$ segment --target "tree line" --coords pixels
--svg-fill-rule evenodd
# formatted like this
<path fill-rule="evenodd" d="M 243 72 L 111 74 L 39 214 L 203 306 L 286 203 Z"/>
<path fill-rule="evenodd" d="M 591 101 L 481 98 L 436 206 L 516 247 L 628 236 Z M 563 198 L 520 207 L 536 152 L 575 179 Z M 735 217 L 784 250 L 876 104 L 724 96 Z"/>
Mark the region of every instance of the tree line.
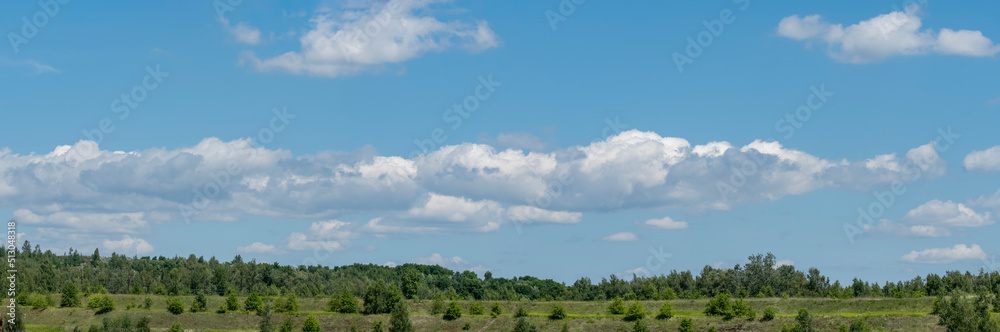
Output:
<path fill-rule="evenodd" d="M 801 272 L 790 265 L 777 266 L 775 256 L 769 253 L 750 256 L 748 263 L 730 268 L 704 267 L 698 276 L 686 270 L 647 277 L 634 276 L 629 280 L 612 275 L 597 282 L 585 277 L 570 284 L 529 276 L 507 278 L 495 277 L 488 271 L 481 277 L 473 271 L 453 271 L 440 266 L 405 264 L 392 267 L 370 264 L 356 264 L 344 266 L 293 266 L 244 260 L 239 254 L 230 261 L 221 261 L 213 257 L 207 259 L 192 254 L 187 257 L 129 257 L 115 253 L 103 257 L 97 249 L 90 255 L 84 255 L 73 249 L 58 255 L 26 241 L 16 252 L 19 275 L 19 297 L 30 293 L 49 294 L 60 292 L 69 282 L 87 293 L 187 295 L 200 293 L 224 295 L 234 292 L 241 295 L 279 296 L 290 293 L 300 297 L 324 297 L 340 293 L 360 297 L 377 282 L 397 288 L 404 299 L 444 297 L 451 299 L 502 300 L 506 301 L 545 300 L 603 301 L 620 297 L 626 300 L 652 300 L 706 298 L 725 293 L 740 297 L 824 297 L 841 298 L 864 297 L 914 297 L 947 295 L 954 293 L 1000 293 L 1000 272 L 981 270 L 977 273 L 950 271 L 940 275 L 917 276 L 911 280 L 879 283 L 854 279 L 850 285 L 832 282 L 815 267 Z"/>

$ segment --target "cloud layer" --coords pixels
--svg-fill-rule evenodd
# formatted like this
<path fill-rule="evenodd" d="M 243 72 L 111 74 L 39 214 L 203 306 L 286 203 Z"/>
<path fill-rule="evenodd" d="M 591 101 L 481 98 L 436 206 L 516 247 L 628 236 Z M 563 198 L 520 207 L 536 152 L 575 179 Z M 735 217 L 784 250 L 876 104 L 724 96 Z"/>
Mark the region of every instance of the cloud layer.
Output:
<path fill-rule="evenodd" d="M 251 63 L 257 70 L 264 71 L 279 70 L 295 74 L 303 74 L 332 77 L 350 75 L 385 64 L 398 63 L 418 57 L 428 52 L 459 48 L 474 52 L 497 47 L 500 40 L 485 21 L 466 22 L 456 21 L 445 22 L 429 15 L 431 5 L 450 2 L 450 0 L 391 0 L 383 5 L 376 3 L 367 8 L 347 11 L 337 14 L 322 12 L 311 19 L 312 29 L 300 38 L 301 50 L 289 52 L 274 57 L 261 59 L 251 52 L 244 52 L 243 61 Z"/>
<path fill-rule="evenodd" d="M 964 168 L 968 170 L 986 172 L 991 172 L 1000 171 L 1000 145 L 981 151 L 973 151 L 964 158 L 963 163 Z"/>
<path fill-rule="evenodd" d="M 777 30 L 779 35 L 796 40 L 824 42 L 828 45 L 827 52 L 830 57 L 840 62 L 855 63 L 877 62 L 893 56 L 907 56 L 933 53 L 979 57 L 992 56 L 1000 52 L 1000 45 L 996 45 L 979 31 L 943 29 L 937 32 L 930 29 L 921 30 L 922 25 L 919 6 L 911 5 L 903 11 L 894 11 L 845 27 L 841 24 L 826 23 L 819 15 L 803 16 L 794 15 L 783 18 L 780 22 Z"/>
<path fill-rule="evenodd" d="M 931 143 L 909 150 L 904 157 L 888 154 L 854 162 L 822 159 L 804 152 L 785 148 L 776 142 L 755 141 L 740 148 L 723 141 L 693 146 L 686 140 L 633 129 L 591 144 L 544 152 L 497 149 L 489 145 L 468 143 L 446 146 L 411 159 L 377 155 L 370 147 L 352 152 L 322 152 L 294 157 L 289 151 L 255 147 L 249 139 L 225 141 L 210 137 L 193 146 L 170 150 L 158 148 L 130 152 L 102 150 L 91 140 L 55 148 L 51 153 L 22 155 L 0 148 L 0 200 L 4 207 L 18 209 L 14 216 L 35 227 L 99 234 L 147 234 L 151 224 L 181 221 L 236 221 L 247 215 L 306 220 L 330 220 L 353 212 L 382 215 L 371 220 L 350 222 L 334 220 L 314 223 L 306 232 L 292 234 L 286 243 L 295 243 L 291 250 L 343 249 L 355 232 L 389 233 L 398 232 L 422 233 L 494 231 L 506 224 L 553 223 L 580 223 L 583 212 L 651 207 L 695 210 L 728 209 L 737 204 L 773 200 L 822 188 L 869 190 L 875 185 L 943 174 L 945 166 Z M 664 228 L 682 228 L 683 223 L 661 218 L 646 225 Z"/>
<path fill-rule="evenodd" d="M 985 259 L 987 256 L 979 245 L 973 244 L 971 247 L 964 244 L 958 244 L 950 248 L 940 248 L 928 249 L 920 251 L 912 251 L 900 258 L 902 261 L 914 263 L 929 264 L 944 264 L 951 263 L 962 260 Z"/>

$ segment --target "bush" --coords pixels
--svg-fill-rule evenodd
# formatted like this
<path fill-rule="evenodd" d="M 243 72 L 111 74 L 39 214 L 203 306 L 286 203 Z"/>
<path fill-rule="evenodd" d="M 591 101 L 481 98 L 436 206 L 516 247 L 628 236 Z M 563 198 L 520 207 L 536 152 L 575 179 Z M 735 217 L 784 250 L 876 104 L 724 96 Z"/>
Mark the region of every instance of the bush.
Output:
<path fill-rule="evenodd" d="M 503 312 L 502 306 L 499 303 L 495 302 L 491 304 L 491 317 L 495 318 L 500 316 Z"/>
<path fill-rule="evenodd" d="M 190 308 L 190 312 L 202 312 L 207 310 L 207 301 L 206 297 L 203 293 L 199 292 L 195 297 L 192 303 Z"/>
<path fill-rule="evenodd" d="M 77 285 L 71 282 L 67 282 L 63 287 L 60 301 L 60 307 L 76 307 L 80 306 L 80 300 Z"/>
<path fill-rule="evenodd" d="M 257 314 L 260 318 L 258 326 L 258 330 L 261 332 L 272 332 L 274 328 L 271 321 L 271 317 L 273 310 L 270 300 L 261 304 L 261 307 Z"/>
<path fill-rule="evenodd" d="M 401 300 L 402 296 L 398 288 L 393 285 L 388 284 L 380 280 L 368 286 L 363 298 L 364 307 L 362 312 L 367 315 L 374 314 L 379 314 L 390 313 L 393 306 Z"/>
<path fill-rule="evenodd" d="M 621 297 L 615 297 L 612 301 L 607 308 L 608 313 L 614 315 L 620 315 L 625 313 L 624 303 Z"/>
<path fill-rule="evenodd" d="M 642 320 L 636 320 L 634 325 L 633 326 L 633 332 L 650 332 L 649 328 L 644 324 Z"/>
<path fill-rule="evenodd" d="M 358 313 L 359 309 L 358 300 L 346 290 L 333 295 L 328 303 L 328 308 L 330 312 L 349 313 Z"/>
<path fill-rule="evenodd" d="M 435 296 L 430 309 L 430 314 L 435 315 L 442 314 L 445 308 L 445 304 L 443 296 L 439 291 Z"/>
<path fill-rule="evenodd" d="M 178 322 L 173 322 L 170 327 L 167 331 L 170 332 L 184 332 L 184 329 L 182 325 Z"/>
<path fill-rule="evenodd" d="M 640 320 L 645 317 L 645 311 L 642 305 L 638 302 L 632 302 L 626 311 L 624 319 L 626 321 L 633 321 Z"/>
<path fill-rule="evenodd" d="M 462 330 L 471 330 L 471 323 L 467 322 L 463 325 Z"/>
<path fill-rule="evenodd" d="M 812 326 L 812 318 L 809 313 L 806 309 L 800 309 L 796 318 L 796 332 L 808 332 L 813 331 Z"/>
<path fill-rule="evenodd" d="M 293 313 L 298 311 L 299 305 L 296 297 L 294 292 L 289 291 L 284 298 L 277 301 L 275 305 L 275 311 L 279 313 Z"/>
<path fill-rule="evenodd" d="M 148 297 L 145 297 L 143 301 L 143 308 L 147 310 L 151 309 L 152 303 L 152 298 Z"/>
<path fill-rule="evenodd" d="M 738 299 L 733 303 L 731 316 L 725 317 L 723 318 L 730 319 L 737 317 L 744 317 L 749 319 L 753 319 L 753 315 L 755 315 L 747 303 L 742 299 Z"/>
<path fill-rule="evenodd" d="M 87 308 L 96 310 L 95 314 L 102 314 L 113 311 L 115 307 L 113 299 L 107 295 L 100 294 L 90 297 Z"/>
<path fill-rule="evenodd" d="M 680 324 L 678 332 L 694 332 L 694 325 L 693 321 L 689 318 L 684 318 Z"/>
<path fill-rule="evenodd" d="M 374 320 L 372 324 L 372 328 L 371 332 L 384 332 L 382 324 L 382 321 L 378 320 Z"/>
<path fill-rule="evenodd" d="M 237 293 L 232 290 L 228 290 L 225 305 L 226 310 L 231 311 L 235 311 L 239 310 L 239 302 Z"/>
<path fill-rule="evenodd" d="M 536 332 L 539 330 L 535 326 L 529 323 L 524 317 L 520 317 L 517 321 L 513 330 L 515 332 Z"/>
<path fill-rule="evenodd" d="M 443 319 L 450 321 L 455 320 L 461 317 L 462 313 L 461 309 L 457 303 L 453 301 L 449 303 L 448 307 L 443 316 Z"/>
<path fill-rule="evenodd" d="M 225 314 L 227 311 L 227 306 L 225 303 L 221 303 L 215 312 L 218 314 Z"/>
<path fill-rule="evenodd" d="M 706 303 L 706 308 L 703 312 L 709 316 L 721 316 L 726 319 L 730 319 L 736 315 L 728 293 L 721 293 L 716 295 L 713 299 Z"/>
<path fill-rule="evenodd" d="M 471 304 L 469 309 L 469 313 L 473 315 L 483 315 L 485 312 L 485 307 L 479 302 L 475 302 Z"/>
<path fill-rule="evenodd" d="M 311 315 L 309 315 L 302 325 L 302 332 L 321 332 L 322 330 L 316 318 Z"/>
<path fill-rule="evenodd" d="M 563 319 L 567 317 L 566 311 L 563 305 L 561 304 L 555 304 L 552 308 L 552 310 L 549 316 L 550 319 L 557 320 Z"/>
<path fill-rule="evenodd" d="M 144 316 L 140 317 L 137 323 L 135 328 L 135 332 L 151 332 L 151 330 L 149 326 L 150 320 L 151 319 L 147 316 Z"/>
<path fill-rule="evenodd" d="M 524 305 L 520 305 L 522 306 L 519 306 L 514 315 L 515 318 L 526 317 L 528 316 L 528 312 L 527 311 L 524 307 Z"/>
<path fill-rule="evenodd" d="M 708 332 L 718 332 L 717 327 L 716 329 L 715 325 L 711 325 L 707 331 Z"/>
<path fill-rule="evenodd" d="M 167 300 L 167 311 L 173 314 L 178 315 L 184 312 L 184 305 L 180 298 L 172 297 Z"/>
<path fill-rule="evenodd" d="M 413 327 L 409 317 L 407 305 L 405 301 L 400 301 L 394 307 L 391 313 L 389 332 L 415 332 L 415 328 Z"/>
<path fill-rule="evenodd" d="M 980 294 L 974 303 L 969 299 L 959 293 L 955 292 L 948 298 L 942 299 L 938 316 L 939 314 L 940 319 L 938 324 L 946 327 L 948 331 L 1000 331 L 1000 321 L 991 320 L 989 309 L 990 304 L 986 294 Z"/>
<path fill-rule="evenodd" d="M 251 312 L 259 313 L 262 308 L 263 302 L 262 298 L 255 292 L 252 292 L 244 301 L 244 307 L 246 311 Z"/>
<path fill-rule="evenodd" d="M 669 319 L 673 317 L 672 307 L 672 303 L 668 301 L 665 301 L 657 313 L 656 316 L 657 319 Z"/>
<path fill-rule="evenodd" d="M 872 328 L 871 327 L 867 325 L 863 318 L 859 317 L 858 316 L 851 324 L 849 328 L 849 332 L 871 332 Z"/>
<path fill-rule="evenodd" d="M 764 308 L 763 314 L 761 320 L 762 321 L 768 321 L 773 320 L 776 316 L 776 311 L 773 307 L 769 306 Z"/>
<path fill-rule="evenodd" d="M 279 330 L 281 332 L 291 332 L 294 328 L 294 323 L 291 317 L 290 316 L 285 319 L 285 321 L 280 325 Z"/>

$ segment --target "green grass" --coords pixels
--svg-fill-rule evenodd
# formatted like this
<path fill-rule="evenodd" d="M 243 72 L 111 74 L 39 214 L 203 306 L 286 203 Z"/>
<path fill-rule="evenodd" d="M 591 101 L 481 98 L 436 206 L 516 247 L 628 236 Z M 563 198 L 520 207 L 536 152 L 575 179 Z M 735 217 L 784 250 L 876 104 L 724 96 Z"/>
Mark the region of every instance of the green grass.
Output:
<path fill-rule="evenodd" d="M 777 312 L 777 319 L 766 322 L 737 319 L 726 321 L 716 317 L 706 317 L 702 312 L 708 299 L 672 300 L 675 318 L 668 320 L 657 320 L 652 318 L 664 301 L 640 301 L 647 313 L 646 324 L 654 331 L 676 331 L 681 318 L 693 318 L 697 330 L 702 331 L 714 324 L 720 331 L 778 331 L 783 324 L 793 324 L 794 317 L 801 308 L 809 310 L 819 331 L 835 331 L 840 324 L 848 324 L 859 316 L 878 330 L 891 331 L 944 331 L 937 324 L 938 318 L 930 314 L 933 297 L 906 299 L 864 299 L 782 298 L 746 299 L 759 318 L 766 306 L 774 307 Z M 473 301 L 457 301 L 463 310 L 463 317 L 454 321 L 444 321 L 440 316 L 428 314 L 432 300 L 410 302 L 411 319 L 419 331 L 462 331 L 462 327 L 468 322 L 474 332 L 488 326 L 485 331 L 510 331 L 516 321 L 511 315 L 522 305 L 529 313 L 528 320 L 542 331 L 559 331 L 564 323 L 568 324 L 571 331 L 630 331 L 631 323 L 622 321 L 622 316 L 606 314 L 607 301 L 520 302 L 497 301 L 503 308 L 504 315 L 495 319 L 487 315 L 468 315 L 469 308 Z M 259 318 L 252 313 L 236 312 L 217 314 L 213 310 L 226 300 L 221 296 L 208 296 L 208 312 L 174 315 L 166 312 L 166 296 L 146 295 L 113 295 L 117 310 L 105 315 L 95 315 L 93 311 L 85 308 L 52 308 L 41 310 L 28 309 L 25 318 L 29 331 L 57 332 L 77 326 L 85 329 L 91 325 L 100 325 L 103 317 L 116 317 L 121 314 L 133 315 L 133 321 L 142 316 L 149 316 L 152 329 L 164 330 L 176 321 L 189 330 L 204 331 L 255 331 Z M 301 311 L 291 314 L 276 314 L 272 319 L 277 325 L 290 315 L 296 323 L 296 331 L 308 315 L 316 316 L 325 331 L 348 331 L 352 325 L 361 330 L 370 330 L 373 321 L 380 320 L 387 327 L 389 315 L 340 314 L 325 311 L 327 299 L 298 298 Z M 566 309 L 567 319 L 551 320 L 547 318 L 553 306 L 558 303 Z M 124 310 L 127 304 L 133 301 L 140 305 L 147 296 L 153 299 L 151 310 L 139 309 Z M 182 296 L 185 306 L 189 307 L 194 296 Z M 495 301 L 481 301 L 487 308 Z"/>

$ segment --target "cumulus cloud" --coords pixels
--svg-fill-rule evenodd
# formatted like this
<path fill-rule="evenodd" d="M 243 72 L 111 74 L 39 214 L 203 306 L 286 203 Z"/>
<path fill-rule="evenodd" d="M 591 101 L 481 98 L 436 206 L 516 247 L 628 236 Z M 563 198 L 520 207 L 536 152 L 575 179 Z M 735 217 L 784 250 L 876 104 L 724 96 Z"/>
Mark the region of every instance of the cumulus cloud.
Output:
<path fill-rule="evenodd" d="M 228 32 L 239 42 L 251 45 L 258 45 L 261 41 L 261 31 L 255 28 L 251 27 L 248 23 L 242 22 L 237 23 L 234 27 L 230 23 L 228 19 L 223 18 L 219 21 Z"/>
<path fill-rule="evenodd" d="M 776 269 L 783 266 L 794 266 L 795 262 L 793 260 L 789 260 L 785 259 L 783 260 L 779 260 L 775 262 L 775 266 L 774 268 Z"/>
<path fill-rule="evenodd" d="M 796 40 L 825 42 L 828 46 L 827 52 L 831 58 L 841 62 L 854 63 L 877 62 L 893 56 L 907 56 L 933 53 L 979 57 L 992 56 L 1000 52 L 1000 45 L 996 45 L 979 31 L 942 29 L 938 32 L 928 29 L 923 29 L 919 6 L 912 5 L 901 11 L 895 11 L 847 26 L 825 22 L 818 14 L 802 17 L 794 15 L 783 18 L 779 23 L 777 31 L 779 35 Z"/>
<path fill-rule="evenodd" d="M 1000 145 L 981 151 L 974 151 L 970 153 L 964 158 L 963 163 L 964 168 L 968 170 L 986 172 L 991 172 L 1000 171 Z"/>
<path fill-rule="evenodd" d="M 237 221 L 247 215 L 289 219 L 331 220 L 350 213 L 369 213 L 378 216 L 352 229 L 336 220 L 321 222 L 289 238 L 293 251 L 314 248 L 345 248 L 349 238 L 338 232 L 410 233 L 473 232 L 494 231 L 509 224 L 552 223 L 570 224 L 580 222 L 584 211 L 606 212 L 631 208 L 687 209 L 695 211 L 728 209 L 735 205 L 776 199 L 824 188 L 870 191 L 876 185 L 942 175 L 946 166 L 931 143 L 917 147 L 902 155 L 888 154 L 858 161 L 827 160 L 771 142 L 757 140 L 740 147 L 721 141 L 696 146 L 681 138 L 661 136 L 657 133 L 629 130 L 596 142 L 546 152 L 505 149 L 474 143 L 448 145 L 410 159 L 378 155 L 371 147 L 352 152 L 324 151 L 309 155 L 294 156 L 288 151 L 255 147 L 249 139 L 226 141 L 208 137 L 193 146 L 174 149 L 154 148 L 129 152 L 102 150 L 95 142 L 83 140 L 71 145 L 59 146 L 49 153 L 21 155 L 0 148 L 0 207 L 16 209 L 15 217 L 33 225 L 72 232 L 142 234 L 149 231 L 149 224 L 177 221 Z M 661 220 L 658 226 L 678 224 Z"/>
<path fill-rule="evenodd" d="M 635 241 L 638 239 L 636 235 L 630 232 L 622 232 L 618 233 L 612 234 L 602 238 L 602 240 L 616 242 Z"/>
<path fill-rule="evenodd" d="M 951 236 L 950 230 L 945 227 L 926 225 L 906 225 L 893 222 L 887 219 L 881 219 L 876 225 L 865 225 L 863 230 L 866 232 L 874 232 L 893 235 L 909 237 L 946 237 Z"/>
<path fill-rule="evenodd" d="M 903 221 L 913 224 L 935 225 L 963 227 L 978 227 L 992 224 L 994 223 L 989 212 L 980 214 L 963 204 L 950 201 L 943 202 L 939 200 L 932 200 L 910 211 L 903 217 Z"/>
<path fill-rule="evenodd" d="M 350 243 L 349 239 L 357 236 L 357 234 L 347 229 L 351 225 L 349 223 L 337 220 L 331 220 L 327 221 L 320 221 L 312 223 L 306 233 L 298 232 L 291 233 L 287 239 L 287 248 L 293 250 L 324 250 L 329 252 L 336 251 L 340 251 L 346 249 Z"/>
<path fill-rule="evenodd" d="M 122 240 L 105 240 L 103 243 L 103 247 L 117 253 L 124 254 L 130 254 L 141 255 L 149 253 L 153 251 L 154 247 L 145 240 L 140 238 L 133 238 L 128 235 L 123 235 Z"/>
<path fill-rule="evenodd" d="M 260 242 L 255 242 L 249 245 L 237 247 L 237 252 L 243 253 L 254 254 L 272 254 L 280 252 L 275 245 L 267 244 Z"/>
<path fill-rule="evenodd" d="M 681 221 L 675 221 L 669 217 L 665 217 L 658 219 L 649 219 L 644 222 L 645 225 L 657 228 L 666 229 L 684 229 L 688 227 L 688 223 Z"/>
<path fill-rule="evenodd" d="M 974 244 L 970 247 L 963 244 L 958 244 L 950 248 L 940 248 L 928 249 L 920 251 L 912 251 L 900 258 L 902 261 L 914 263 L 931 264 L 945 264 L 957 261 L 964 260 L 985 259 L 987 256 L 979 245 Z"/>
<path fill-rule="evenodd" d="M 465 22 L 459 21 L 443 21 L 429 15 L 431 5 L 450 2 L 450 0 L 391 0 L 384 4 L 372 3 L 366 8 L 349 8 L 338 15 L 330 12 L 321 12 L 311 19 L 312 29 L 300 38 L 301 50 L 288 52 L 274 57 L 262 59 L 250 52 L 245 52 L 242 58 L 261 71 L 282 70 L 290 73 L 332 77 L 354 74 L 384 64 L 398 63 L 421 56 L 425 53 L 460 48 L 475 52 L 499 46 L 499 40 L 486 21 Z"/>

